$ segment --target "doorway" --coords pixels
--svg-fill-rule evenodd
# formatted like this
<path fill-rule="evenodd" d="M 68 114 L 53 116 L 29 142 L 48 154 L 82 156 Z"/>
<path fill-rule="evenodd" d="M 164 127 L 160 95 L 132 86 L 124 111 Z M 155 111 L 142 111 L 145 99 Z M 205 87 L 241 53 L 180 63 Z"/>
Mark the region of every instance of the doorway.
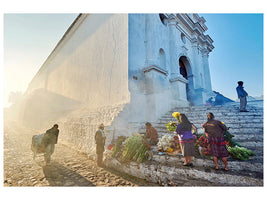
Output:
<path fill-rule="evenodd" d="M 193 103 L 194 97 L 194 93 L 193 76 L 191 66 L 189 61 L 187 57 L 185 56 L 181 56 L 179 59 L 179 71 L 182 76 L 187 80 L 188 80 L 188 83 L 186 85 L 186 93 L 187 99 L 192 105 Z"/>

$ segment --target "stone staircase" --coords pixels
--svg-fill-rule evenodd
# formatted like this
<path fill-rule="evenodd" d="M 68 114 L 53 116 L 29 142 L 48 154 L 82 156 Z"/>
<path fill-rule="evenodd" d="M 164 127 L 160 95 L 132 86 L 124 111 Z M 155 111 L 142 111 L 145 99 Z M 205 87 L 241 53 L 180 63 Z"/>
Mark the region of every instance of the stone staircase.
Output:
<path fill-rule="evenodd" d="M 158 122 L 152 124 L 157 130 L 159 134 L 159 137 L 167 133 L 165 124 L 171 121 L 176 121 L 176 119 L 172 117 L 172 113 L 176 111 L 177 112 L 184 113 L 192 123 L 196 126 L 198 130 L 198 134 L 204 133 L 202 126 L 207 120 L 206 116 L 208 112 L 212 112 L 217 120 L 224 122 L 226 126 L 230 128 L 229 132 L 235 136 L 233 140 L 243 146 L 251 150 L 257 154 L 257 158 L 263 158 L 263 108 L 259 107 L 251 106 L 247 106 L 247 110 L 250 112 L 239 112 L 239 106 L 235 105 L 225 105 L 223 106 L 197 106 L 182 108 L 176 108 L 162 116 Z"/>
<path fill-rule="evenodd" d="M 206 120 L 206 115 L 208 112 L 212 112 L 217 120 L 224 122 L 227 127 L 230 127 L 229 132 L 236 136 L 232 139 L 240 144 L 256 153 L 256 156 L 252 156 L 249 160 L 245 161 L 236 160 L 232 158 L 228 158 L 228 165 L 229 171 L 225 172 L 222 170 L 223 164 L 221 160 L 219 160 L 219 165 L 221 169 L 217 172 L 214 168 L 215 166 L 212 160 L 207 157 L 193 157 L 194 168 L 190 168 L 182 166 L 184 158 L 180 155 L 175 156 L 161 155 L 157 155 L 157 146 L 153 146 L 152 150 L 154 153 L 152 161 L 146 161 L 138 165 L 137 163 L 133 162 L 126 164 L 122 164 L 108 156 L 106 162 L 107 166 L 111 167 L 118 170 L 147 180 L 152 182 L 159 183 L 166 186 L 170 185 L 181 186 L 263 186 L 263 107 L 249 106 L 246 108 L 250 111 L 246 113 L 239 112 L 239 105 L 228 104 L 223 106 L 197 106 L 182 108 L 176 108 L 162 116 L 158 122 L 154 122 L 152 125 L 157 129 L 160 137 L 168 132 L 166 129 L 165 124 L 171 121 L 176 121 L 172 116 L 172 112 L 178 112 L 186 114 L 189 119 L 198 129 L 198 133 L 200 134 L 204 132 L 202 125 Z M 138 131 L 141 133 L 145 131 L 143 127 Z"/>

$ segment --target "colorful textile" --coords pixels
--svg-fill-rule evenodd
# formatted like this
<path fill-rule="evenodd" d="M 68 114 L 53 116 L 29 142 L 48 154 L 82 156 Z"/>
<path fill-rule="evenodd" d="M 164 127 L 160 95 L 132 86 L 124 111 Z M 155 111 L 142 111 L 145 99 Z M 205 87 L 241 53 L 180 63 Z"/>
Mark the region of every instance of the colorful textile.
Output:
<path fill-rule="evenodd" d="M 205 124 L 204 122 L 203 127 L 205 129 L 205 133 L 206 133 L 211 137 L 222 137 L 224 135 L 224 131 L 228 130 L 227 129 L 226 126 L 223 125 L 222 122 L 217 120 L 211 119 L 212 120 L 208 120 Z"/>
<path fill-rule="evenodd" d="M 183 157 L 184 156 L 194 156 L 195 152 L 195 150 L 194 143 L 192 142 L 184 142 L 186 143 L 181 143 L 180 145 Z"/>
<path fill-rule="evenodd" d="M 210 137 L 209 135 L 208 140 L 209 145 L 210 143 L 210 148 L 211 154 L 212 156 L 221 157 L 227 157 L 229 156 L 228 151 L 227 151 L 225 142 L 224 137 Z"/>
<path fill-rule="evenodd" d="M 176 132 L 177 132 L 179 140 L 180 146 L 183 156 L 194 156 L 195 149 L 194 144 L 194 138 L 191 130 L 185 130 L 187 131 L 182 130 L 180 122 L 177 126 Z"/>
<path fill-rule="evenodd" d="M 180 144 L 187 143 L 189 143 L 194 142 L 194 138 L 191 130 L 185 131 L 181 129 L 181 125 L 179 124 L 178 124 L 176 129 L 176 133 L 177 132 Z"/>

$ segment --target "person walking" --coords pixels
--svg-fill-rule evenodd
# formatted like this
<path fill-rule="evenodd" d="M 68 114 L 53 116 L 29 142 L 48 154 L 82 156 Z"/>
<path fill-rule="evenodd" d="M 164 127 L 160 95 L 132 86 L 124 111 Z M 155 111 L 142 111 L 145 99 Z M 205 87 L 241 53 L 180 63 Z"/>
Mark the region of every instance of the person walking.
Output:
<path fill-rule="evenodd" d="M 192 133 L 192 129 L 194 129 L 195 133 L 197 131 L 196 127 L 189 121 L 185 114 L 180 114 L 179 117 L 179 122 L 177 125 L 176 132 L 178 135 L 180 146 L 182 153 L 185 159 L 183 166 L 193 166 L 192 161 L 192 156 L 194 156 L 195 151 L 194 142 L 194 138 Z"/>
<path fill-rule="evenodd" d="M 158 142 L 158 135 L 157 131 L 152 125 L 150 122 L 147 122 L 145 125 L 146 129 L 146 133 L 144 137 L 145 141 L 147 141 L 149 145 L 156 145 Z"/>
<path fill-rule="evenodd" d="M 55 144 L 57 144 L 58 138 L 59 133 L 58 124 L 54 124 L 52 128 L 47 130 L 43 137 L 42 142 L 45 148 L 45 154 L 44 154 L 46 165 L 51 165 L 51 156 L 53 153 L 55 149 Z"/>
<path fill-rule="evenodd" d="M 247 100 L 248 93 L 244 90 L 243 83 L 243 81 L 238 81 L 238 86 L 236 88 L 237 93 L 238 97 L 240 100 L 240 112 L 250 112 L 246 110 Z"/>
<path fill-rule="evenodd" d="M 97 131 L 96 130 L 95 138 L 96 148 L 97 160 L 97 164 L 99 167 L 103 167 L 103 154 L 105 150 L 104 148 L 105 144 L 106 137 L 104 131 L 104 125 L 102 124 L 100 124 Z"/>
<path fill-rule="evenodd" d="M 206 121 L 203 125 L 203 129 L 204 127 L 206 135 L 208 138 L 208 142 L 210 146 L 211 154 L 213 157 L 213 158 L 215 165 L 215 169 L 217 170 L 219 169 L 218 162 L 218 157 L 221 158 L 225 166 L 224 170 L 227 171 L 228 171 L 227 162 L 227 158 L 229 155 L 227 150 L 226 147 L 224 136 L 224 131 L 228 130 L 227 129 L 220 121 L 213 119 L 215 118 L 213 114 L 214 113 L 208 113 L 207 116 L 207 123 Z"/>

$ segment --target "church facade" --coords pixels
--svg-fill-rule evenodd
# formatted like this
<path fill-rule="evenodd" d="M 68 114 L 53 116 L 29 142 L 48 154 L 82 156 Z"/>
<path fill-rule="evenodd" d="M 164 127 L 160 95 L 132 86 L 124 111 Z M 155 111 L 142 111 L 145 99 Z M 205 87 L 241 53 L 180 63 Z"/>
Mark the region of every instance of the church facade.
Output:
<path fill-rule="evenodd" d="M 103 123 L 109 127 L 111 138 L 111 132 L 117 135 L 127 135 L 138 131 L 138 127 L 148 121 L 155 122 L 166 112 L 176 107 L 184 107 L 192 105 L 202 105 L 209 97 L 214 95 L 212 92 L 208 58 L 210 53 L 214 48 L 212 39 L 205 33 L 207 29 L 204 18 L 196 14 L 80 14 L 73 23 L 30 83 L 20 107 L 20 118 L 27 124 L 39 124 L 34 128 L 46 127 L 58 122 L 63 133 L 62 138 L 87 151 L 94 146 L 93 136 L 98 124 Z"/>
<path fill-rule="evenodd" d="M 208 57 L 214 46 L 212 45 L 213 41 L 205 32 L 207 28 L 205 25 L 205 19 L 195 14 L 130 14 L 129 17 L 129 73 L 129 89 L 134 101 L 139 102 L 136 104 L 145 103 L 149 111 L 145 118 L 153 121 L 153 116 L 157 117 L 171 108 L 181 106 L 200 105 L 205 104 L 206 101 L 212 94 Z"/>

